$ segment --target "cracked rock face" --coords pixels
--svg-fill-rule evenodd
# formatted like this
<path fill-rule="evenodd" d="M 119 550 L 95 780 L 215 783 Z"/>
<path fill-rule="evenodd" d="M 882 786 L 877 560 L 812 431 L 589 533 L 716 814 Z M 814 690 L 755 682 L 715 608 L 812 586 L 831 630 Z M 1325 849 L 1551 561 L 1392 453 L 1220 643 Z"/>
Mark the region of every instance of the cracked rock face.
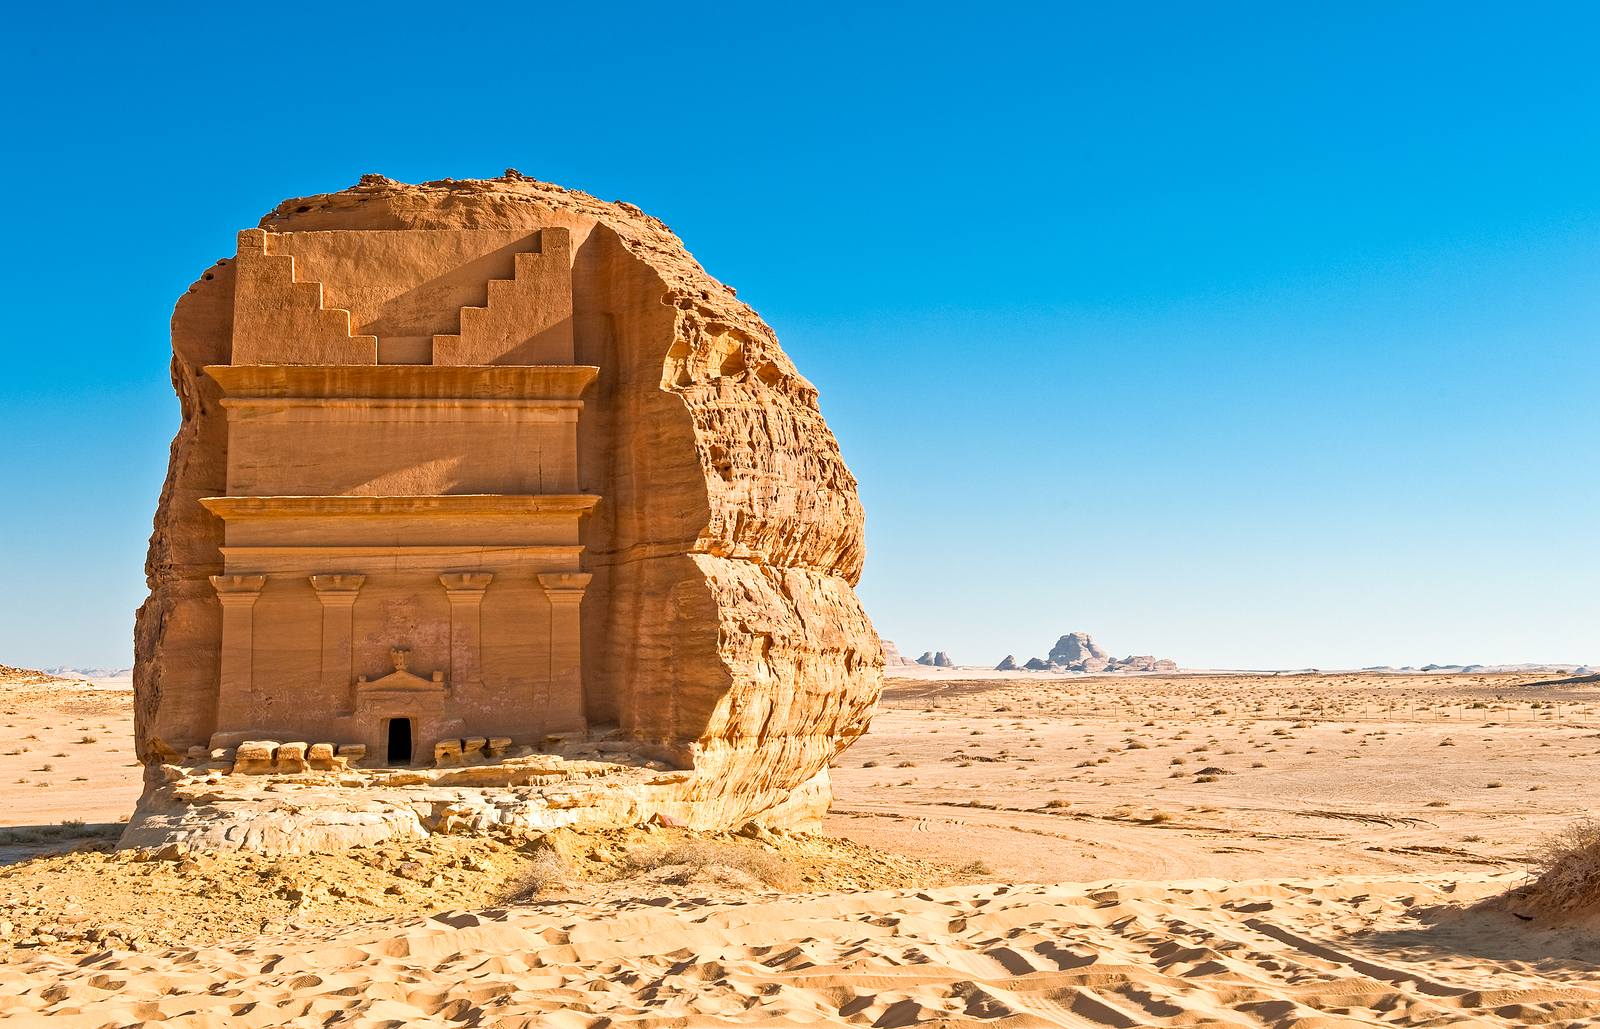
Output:
<path fill-rule="evenodd" d="M 854 591 L 864 561 L 863 514 L 854 481 L 818 408 L 816 389 L 798 372 L 758 314 L 702 269 L 666 225 L 629 204 L 608 202 L 508 172 L 503 179 L 404 184 L 373 175 L 338 193 L 285 201 L 260 221 L 269 255 L 299 234 L 383 232 L 403 256 L 412 231 L 420 255 L 449 233 L 494 233 L 499 240 L 563 229 L 570 237 L 572 362 L 599 370 L 580 398 L 575 493 L 600 497 L 581 522 L 579 568 L 592 576 L 581 604 L 582 711 L 591 738 L 625 739 L 639 751 L 695 774 L 676 789 L 691 822 L 739 823 L 764 811 L 782 811 L 789 825 L 815 819 L 827 805 L 827 763 L 864 731 L 881 686 L 885 653 Z M 141 759 L 153 766 L 236 727 L 217 724 L 224 618 L 213 576 L 224 576 L 224 521 L 199 502 L 229 493 L 229 423 L 223 388 L 206 367 L 274 362 L 237 359 L 234 321 L 245 272 L 232 257 L 207 270 L 178 302 L 172 321 L 172 375 L 183 413 L 156 517 L 146 568 L 150 594 L 136 622 L 136 731 Z M 378 370 L 386 364 L 383 318 L 362 319 L 360 288 L 331 286 L 306 324 L 334 335 L 350 354 L 377 352 Z M 405 363 L 426 363 L 426 340 L 407 335 Z M 493 332 L 536 338 L 541 326 L 492 325 Z M 434 335 L 434 360 L 461 341 L 466 336 Z M 331 312 L 350 306 L 349 330 Z M 494 736 L 493 724 L 467 730 Z"/>

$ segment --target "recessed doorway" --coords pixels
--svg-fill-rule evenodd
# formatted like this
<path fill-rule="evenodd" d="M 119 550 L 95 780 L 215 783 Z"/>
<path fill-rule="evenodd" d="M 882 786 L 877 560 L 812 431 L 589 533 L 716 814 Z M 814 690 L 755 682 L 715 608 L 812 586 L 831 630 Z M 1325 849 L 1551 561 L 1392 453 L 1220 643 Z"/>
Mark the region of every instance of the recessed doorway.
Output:
<path fill-rule="evenodd" d="M 412 728 L 412 720 L 407 718 L 393 718 L 389 720 L 387 746 L 385 762 L 389 765 L 409 765 L 412 760 L 413 741 Z"/>

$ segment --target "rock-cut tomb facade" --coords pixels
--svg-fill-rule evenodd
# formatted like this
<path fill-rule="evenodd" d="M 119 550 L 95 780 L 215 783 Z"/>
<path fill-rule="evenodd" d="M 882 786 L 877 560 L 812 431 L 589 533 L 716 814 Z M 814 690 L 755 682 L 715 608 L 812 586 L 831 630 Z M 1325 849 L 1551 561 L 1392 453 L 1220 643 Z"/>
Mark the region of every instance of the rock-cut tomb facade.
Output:
<path fill-rule="evenodd" d="M 861 505 L 809 385 L 757 315 L 693 261 L 666 227 L 638 210 L 510 174 L 502 179 L 406 185 L 371 175 L 349 191 L 287 202 L 238 237 L 237 252 L 205 273 L 179 302 L 173 318 L 173 379 L 184 411 L 146 567 L 152 590 L 137 627 L 137 737 L 147 766 L 199 761 L 232 771 L 491 764 L 530 754 L 608 755 L 691 772 L 664 801 L 688 821 L 730 821 L 806 797 L 804 818 L 826 799 L 826 764 L 863 729 L 881 683 L 882 649 L 853 591 L 863 559 Z"/>

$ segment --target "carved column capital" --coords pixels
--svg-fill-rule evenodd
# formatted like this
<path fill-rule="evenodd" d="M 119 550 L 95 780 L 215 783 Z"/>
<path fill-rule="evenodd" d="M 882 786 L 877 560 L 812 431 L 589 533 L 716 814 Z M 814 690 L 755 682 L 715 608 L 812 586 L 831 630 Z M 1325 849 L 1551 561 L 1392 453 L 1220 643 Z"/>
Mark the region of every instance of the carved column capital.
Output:
<path fill-rule="evenodd" d="M 264 586 L 266 575 L 219 575 L 210 577 L 210 581 L 217 592 L 219 599 L 224 606 L 253 606 Z"/>
<path fill-rule="evenodd" d="M 353 603 L 365 580 L 365 575 L 339 574 L 320 574 L 309 577 L 312 586 L 324 604 L 332 604 Z"/>
<path fill-rule="evenodd" d="M 447 591 L 447 595 L 452 602 L 475 602 L 480 599 L 488 587 L 493 577 L 493 573 L 447 573 L 438 577 Z"/>
<path fill-rule="evenodd" d="M 552 604 L 576 604 L 581 602 L 587 586 L 593 577 L 591 573 L 541 573 L 536 576 Z"/>

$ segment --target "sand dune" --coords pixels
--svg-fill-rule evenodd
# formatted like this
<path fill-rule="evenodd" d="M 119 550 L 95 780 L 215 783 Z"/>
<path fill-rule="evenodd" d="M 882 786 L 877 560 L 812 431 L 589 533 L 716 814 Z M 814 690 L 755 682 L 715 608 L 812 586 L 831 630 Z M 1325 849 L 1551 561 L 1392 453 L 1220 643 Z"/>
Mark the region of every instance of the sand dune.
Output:
<path fill-rule="evenodd" d="M 1600 988 L 1576 938 L 1461 905 L 1504 888 L 1505 874 L 1406 881 L 1370 877 L 966 887 L 803 896 L 758 895 L 727 904 L 674 895 L 463 913 L 264 938 L 245 946 L 149 954 L 103 953 L 74 962 L 48 955 L 0 968 L 0 1012 L 14 1024 L 215 1026 L 322 1025 L 669 1026 L 848 1024 L 882 1026 L 1183 1026 L 1199 1024 L 1288 1027 L 1569 1024 L 1600 1016 Z"/>

